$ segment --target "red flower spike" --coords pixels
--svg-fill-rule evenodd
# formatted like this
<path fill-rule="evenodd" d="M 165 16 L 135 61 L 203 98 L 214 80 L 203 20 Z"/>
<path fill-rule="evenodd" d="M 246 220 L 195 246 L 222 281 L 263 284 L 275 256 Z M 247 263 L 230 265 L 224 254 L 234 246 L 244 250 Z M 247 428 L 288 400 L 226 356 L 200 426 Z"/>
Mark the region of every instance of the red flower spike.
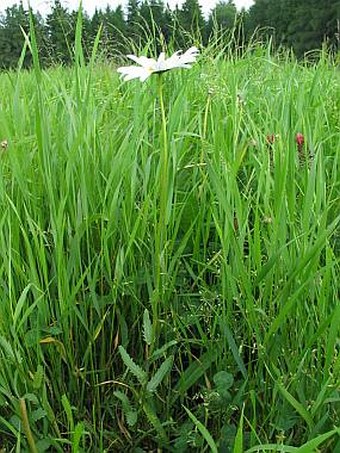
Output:
<path fill-rule="evenodd" d="M 298 146 L 298 147 L 302 147 L 305 142 L 305 141 L 304 137 L 302 133 L 298 132 L 295 139 Z"/>
<path fill-rule="evenodd" d="M 266 139 L 267 143 L 271 145 L 272 144 L 275 142 L 276 136 L 275 134 L 268 134 L 266 137 Z"/>

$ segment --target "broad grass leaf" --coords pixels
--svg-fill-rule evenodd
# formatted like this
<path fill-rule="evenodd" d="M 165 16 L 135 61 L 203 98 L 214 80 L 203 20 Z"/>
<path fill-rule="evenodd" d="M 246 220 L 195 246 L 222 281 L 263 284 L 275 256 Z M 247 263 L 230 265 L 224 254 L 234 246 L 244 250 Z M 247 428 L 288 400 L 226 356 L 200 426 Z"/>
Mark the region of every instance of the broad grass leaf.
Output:
<path fill-rule="evenodd" d="M 243 430 L 244 410 L 244 406 L 243 406 L 240 420 L 236 435 L 235 440 L 234 446 L 233 453 L 242 453 L 244 452 L 243 445 Z"/>
<path fill-rule="evenodd" d="M 319 446 L 321 444 L 326 440 L 335 435 L 340 435 L 340 429 L 338 428 L 325 433 L 320 435 L 304 444 L 303 446 L 299 447 L 296 451 L 296 453 L 311 453 L 311 452 L 316 450 Z"/>
<path fill-rule="evenodd" d="M 32 285 L 30 284 L 28 284 L 24 289 L 21 294 L 18 301 L 17 301 L 13 317 L 13 326 L 16 327 L 16 325 L 19 319 L 24 306 L 27 298 L 27 295 Z"/>
<path fill-rule="evenodd" d="M 280 392 L 284 397 L 294 408 L 306 422 L 310 430 L 312 430 L 314 426 L 314 421 L 311 415 L 303 405 L 299 402 L 285 389 L 283 385 L 276 381 L 276 384 Z"/>
<path fill-rule="evenodd" d="M 229 345 L 229 347 L 233 355 L 234 359 L 240 370 L 245 380 L 246 378 L 247 380 L 247 371 L 243 360 L 239 352 L 239 349 L 231 332 L 231 331 L 226 322 L 221 321 L 220 324 L 221 329 Z"/>
<path fill-rule="evenodd" d="M 265 452 L 274 453 L 294 453 L 298 450 L 297 449 L 296 447 L 288 446 L 277 444 L 265 444 L 261 445 L 258 445 L 247 450 L 243 453 L 260 453 Z M 311 453 L 313 452 L 308 452 Z"/>
<path fill-rule="evenodd" d="M 208 430 L 195 416 L 189 409 L 183 406 L 188 415 L 199 431 L 209 446 L 212 453 L 218 453 L 218 449 L 216 444 L 214 440 Z"/>
<path fill-rule="evenodd" d="M 201 356 L 199 360 L 195 360 L 194 362 L 190 364 L 188 368 L 182 373 L 178 383 L 175 388 L 176 393 L 172 402 L 172 405 L 180 395 L 184 395 L 189 389 L 197 383 L 197 382 L 218 358 L 219 352 L 218 348 L 215 348 L 208 351 Z"/>

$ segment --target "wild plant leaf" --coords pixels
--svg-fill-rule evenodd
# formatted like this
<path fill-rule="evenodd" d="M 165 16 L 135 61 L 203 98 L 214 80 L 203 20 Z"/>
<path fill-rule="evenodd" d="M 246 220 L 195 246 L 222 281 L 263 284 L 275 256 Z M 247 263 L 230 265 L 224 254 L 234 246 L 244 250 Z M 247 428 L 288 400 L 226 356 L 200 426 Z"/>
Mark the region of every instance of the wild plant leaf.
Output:
<path fill-rule="evenodd" d="M 33 382 L 32 384 L 34 389 L 38 389 L 41 387 L 44 375 L 44 370 L 42 366 L 43 365 L 38 365 L 37 370 L 34 374 L 33 378 Z"/>
<path fill-rule="evenodd" d="M 124 415 L 129 426 L 132 427 L 137 423 L 138 415 L 138 414 L 136 410 L 131 404 L 129 399 L 126 394 L 125 394 L 119 390 L 113 392 L 114 397 L 115 396 L 121 401 Z"/>
<path fill-rule="evenodd" d="M 39 400 L 37 395 L 32 393 L 26 393 L 23 397 L 23 398 L 31 403 L 32 403 L 37 406 L 38 404 L 39 406 Z"/>
<path fill-rule="evenodd" d="M 73 431 L 74 429 L 74 421 L 71 404 L 70 403 L 68 399 L 66 394 L 63 394 L 61 398 L 61 402 L 66 414 L 67 420 L 69 427 L 70 431 Z"/>
<path fill-rule="evenodd" d="M 52 325 L 54 326 L 50 326 L 43 329 L 42 330 L 46 335 L 56 337 L 54 336 L 60 335 L 63 333 L 63 329 L 60 327 L 56 325 Z"/>
<path fill-rule="evenodd" d="M 49 452 L 53 451 L 53 444 L 50 440 L 46 439 L 41 439 L 36 442 L 36 447 L 38 452 L 40 453 Z"/>
<path fill-rule="evenodd" d="M 173 356 L 170 356 L 161 364 L 159 368 L 154 375 L 149 381 L 146 388 L 151 393 L 155 392 L 157 388 L 161 383 L 165 377 L 170 371 L 172 367 L 173 363 Z"/>
<path fill-rule="evenodd" d="M 12 360 L 10 361 L 15 361 L 16 357 L 12 347 L 11 345 L 4 336 L 0 336 L 0 351 L 4 353 L 7 357 L 5 358 Z"/>
<path fill-rule="evenodd" d="M 128 369 L 137 379 L 141 385 L 145 385 L 147 382 L 147 374 L 141 367 L 136 364 L 127 352 L 124 347 L 120 345 L 118 348 L 119 352 L 124 363 Z"/>
<path fill-rule="evenodd" d="M 46 415 L 47 415 L 45 410 L 41 408 L 38 408 L 30 413 L 30 418 L 31 416 L 32 420 L 36 422 L 37 421 L 41 419 L 46 417 Z"/>
<path fill-rule="evenodd" d="M 117 397 L 122 403 L 123 404 L 123 408 L 125 407 L 129 409 L 131 406 L 130 407 L 130 402 L 128 397 L 126 394 L 119 390 L 117 390 L 113 392 L 113 395 Z"/>
<path fill-rule="evenodd" d="M 145 401 L 143 405 L 143 410 L 150 424 L 153 426 L 157 433 L 159 437 L 162 441 L 167 443 L 168 441 L 167 435 L 161 422 L 153 407 L 146 401 Z"/>
<path fill-rule="evenodd" d="M 149 312 L 146 308 L 144 311 L 143 318 L 143 336 L 146 343 L 149 347 L 153 342 L 153 331 L 152 324 L 150 319 Z"/>
<path fill-rule="evenodd" d="M 230 389 L 233 385 L 234 381 L 233 375 L 232 374 L 225 371 L 220 371 L 213 376 L 213 380 L 215 384 L 218 391 L 221 390 L 226 390 Z"/>
<path fill-rule="evenodd" d="M 133 409 L 131 410 L 126 412 L 125 414 L 126 420 L 129 426 L 131 427 L 135 426 L 138 420 L 138 414 L 137 410 Z"/>
<path fill-rule="evenodd" d="M 76 453 L 76 452 L 80 452 L 79 447 L 80 449 L 80 444 L 83 436 L 85 432 L 85 427 L 83 422 L 78 422 L 75 427 L 72 437 L 72 451 Z"/>
<path fill-rule="evenodd" d="M 31 329 L 26 331 L 24 335 L 24 342 L 27 347 L 30 348 L 37 345 L 41 339 L 43 335 L 41 331 L 40 332 L 38 328 L 34 328 L 36 329 Z"/>
<path fill-rule="evenodd" d="M 150 358 L 149 357 L 150 362 L 152 362 L 163 356 L 168 349 L 178 344 L 178 341 L 176 340 L 172 340 L 153 352 Z"/>

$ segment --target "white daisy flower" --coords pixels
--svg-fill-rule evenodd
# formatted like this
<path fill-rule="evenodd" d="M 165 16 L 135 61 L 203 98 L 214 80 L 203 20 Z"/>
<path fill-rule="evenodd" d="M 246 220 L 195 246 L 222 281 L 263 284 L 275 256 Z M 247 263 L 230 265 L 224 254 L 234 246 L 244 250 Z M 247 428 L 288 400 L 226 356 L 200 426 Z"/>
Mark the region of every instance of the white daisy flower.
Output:
<path fill-rule="evenodd" d="M 134 55 L 128 55 L 126 56 L 135 62 L 140 66 L 126 66 L 118 68 L 117 71 L 121 74 L 124 81 L 131 80 L 137 78 L 144 82 L 151 74 L 163 72 L 178 68 L 191 68 L 191 64 L 195 62 L 200 51 L 194 45 L 184 53 L 180 51 L 175 52 L 172 56 L 167 59 L 166 60 L 164 51 L 160 54 L 157 60 L 143 56 L 139 57 Z"/>

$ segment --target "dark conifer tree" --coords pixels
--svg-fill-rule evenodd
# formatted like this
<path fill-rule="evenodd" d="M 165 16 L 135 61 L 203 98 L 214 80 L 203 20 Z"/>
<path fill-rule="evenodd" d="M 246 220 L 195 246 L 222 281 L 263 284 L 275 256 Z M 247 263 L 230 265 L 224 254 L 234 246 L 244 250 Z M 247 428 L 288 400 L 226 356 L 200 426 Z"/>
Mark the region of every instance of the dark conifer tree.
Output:
<path fill-rule="evenodd" d="M 207 25 L 207 35 L 210 36 L 215 31 L 220 32 L 224 32 L 230 29 L 234 26 L 236 20 L 237 14 L 237 8 L 232 0 L 225 1 L 221 0 L 216 5 L 211 11 Z"/>
<path fill-rule="evenodd" d="M 204 37 L 205 29 L 205 22 L 200 4 L 199 4 L 198 0 L 185 0 L 178 14 L 179 25 L 182 32 L 182 36 L 179 36 L 181 42 L 181 47 L 185 46 L 187 40 L 189 36 L 201 41 Z M 183 35 L 183 32 L 188 34 L 186 36 Z"/>
<path fill-rule="evenodd" d="M 166 13 L 163 1 L 161 0 L 144 0 L 140 6 L 139 12 L 140 14 L 141 32 L 144 38 L 145 42 L 150 42 L 151 37 L 154 45 L 154 50 L 158 53 L 162 49 L 163 45 L 166 41 L 166 37 L 168 30 L 169 23 L 170 22 L 166 23 Z M 167 19 L 171 22 L 171 16 Z"/>
<path fill-rule="evenodd" d="M 46 22 L 46 28 L 49 47 L 51 51 L 51 55 L 53 59 L 52 63 L 60 63 L 69 64 L 72 60 L 72 51 L 74 39 L 75 17 L 72 17 L 68 10 L 62 6 L 60 0 L 56 0 L 49 15 L 47 15 Z"/>
<path fill-rule="evenodd" d="M 254 4 L 250 9 L 247 22 L 247 27 L 249 32 L 254 31 L 256 27 L 268 27 L 263 34 L 273 36 L 276 46 L 283 45 L 286 47 L 292 48 L 299 57 L 303 56 L 307 52 L 321 48 L 323 42 L 327 42 L 334 47 L 337 43 L 337 30 L 340 18 L 340 0 L 324 0 L 321 2 L 317 0 L 255 0 Z"/>
<path fill-rule="evenodd" d="M 19 5 L 16 4 L 11 7 L 6 8 L 4 15 L 0 17 L 0 53 L 1 57 L 0 66 L 3 68 L 12 68 L 16 66 L 20 57 L 25 41 L 24 35 L 22 29 L 27 33 L 29 32 L 29 17 L 28 13 L 23 6 L 21 2 Z M 26 52 L 24 63 L 24 67 L 30 66 L 31 62 L 31 56 L 29 52 Z"/>
<path fill-rule="evenodd" d="M 140 8 L 139 0 L 128 0 L 127 7 L 127 16 L 126 20 L 127 26 L 127 36 L 138 41 L 138 37 L 140 36 L 140 15 L 139 6 Z"/>
<path fill-rule="evenodd" d="M 132 51 L 133 41 L 138 45 L 147 43 L 152 38 L 155 44 L 154 51 L 158 53 L 164 47 L 164 43 L 173 42 L 174 48 L 185 48 L 194 41 L 207 41 L 214 27 L 221 31 L 230 30 L 242 18 L 245 32 L 249 38 L 257 27 L 264 27 L 261 32 L 263 36 L 272 36 L 274 44 L 278 47 L 282 45 L 288 48 L 292 48 L 299 57 L 319 48 L 326 42 L 328 49 L 339 50 L 340 36 L 340 0 L 259 0 L 255 0 L 250 10 L 237 13 L 233 0 L 220 0 L 212 10 L 208 22 L 205 23 L 199 0 L 185 0 L 181 7 L 170 10 L 163 0 L 128 0 L 125 16 L 122 6 L 113 9 L 108 7 L 103 11 L 97 9 L 91 18 L 83 11 L 83 42 L 85 55 L 90 55 L 93 43 L 101 24 L 103 24 L 100 49 L 106 56 L 113 57 L 122 52 Z M 67 8 L 63 7 L 60 0 L 54 0 L 50 14 L 44 19 L 37 12 L 32 16 L 35 27 L 41 62 L 45 64 L 58 63 L 70 64 L 73 60 L 74 35 L 77 19 L 77 11 L 69 12 Z M 29 33 L 29 14 L 21 2 L 5 10 L 0 16 L 0 49 L 1 57 L 0 68 L 16 67 L 25 42 L 22 30 Z M 32 59 L 28 49 L 24 61 L 24 67 L 29 67 Z"/>
<path fill-rule="evenodd" d="M 104 11 L 96 12 L 97 19 L 98 23 L 94 37 L 96 36 L 100 25 L 104 26 L 103 27 L 101 37 L 101 42 L 106 56 L 111 57 L 122 51 L 124 44 L 124 37 L 126 33 L 126 27 L 123 10 L 122 6 L 119 6 L 115 9 L 111 9 L 109 4 Z"/>

